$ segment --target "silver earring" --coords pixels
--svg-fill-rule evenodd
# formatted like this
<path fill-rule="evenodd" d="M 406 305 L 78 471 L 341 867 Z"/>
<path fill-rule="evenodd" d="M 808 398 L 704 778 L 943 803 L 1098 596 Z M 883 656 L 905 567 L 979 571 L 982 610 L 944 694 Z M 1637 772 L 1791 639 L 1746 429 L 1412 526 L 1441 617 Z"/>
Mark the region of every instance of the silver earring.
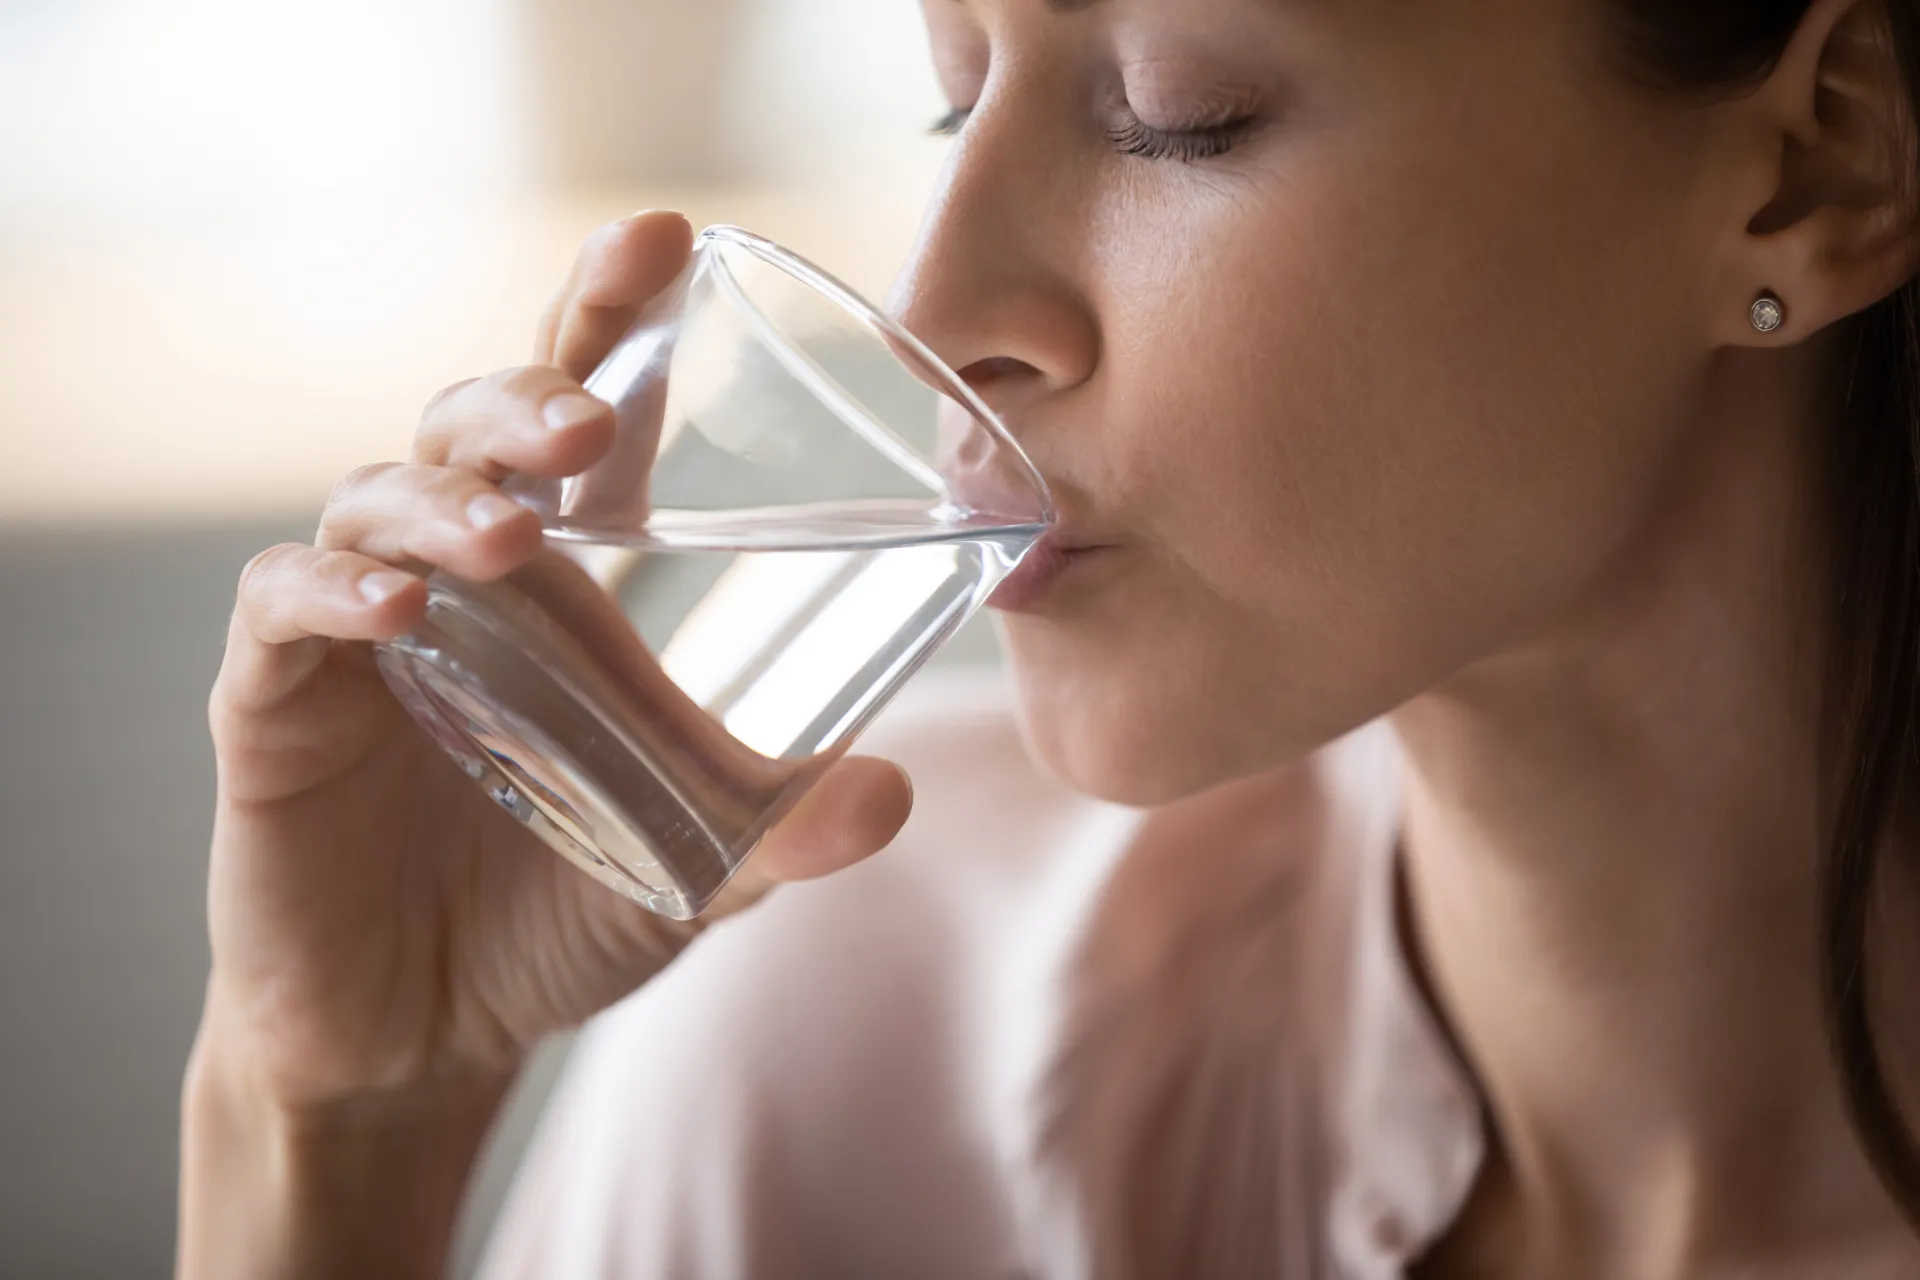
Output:
<path fill-rule="evenodd" d="M 1752 305 L 1750 313 L 1751 322 L 1755 330 L 1764 334 L 1771 334 L 1784 324 L 1785 312 L 1783 301 L 1769 291 L 1763 294 Z"/>

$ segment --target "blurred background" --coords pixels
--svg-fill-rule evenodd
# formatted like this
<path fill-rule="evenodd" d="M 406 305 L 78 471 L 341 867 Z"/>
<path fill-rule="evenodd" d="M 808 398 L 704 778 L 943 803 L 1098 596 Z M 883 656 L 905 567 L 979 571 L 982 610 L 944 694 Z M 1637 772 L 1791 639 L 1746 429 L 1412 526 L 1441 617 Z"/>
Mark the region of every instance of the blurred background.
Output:
<path fill-rule="evenodd" d="M 237 573 L 254 551 L 310 533 L 332 483 L 355 465 L 403 456 L 421 404 L 441 385 L 526 360 L 536 315 L 592 228 L 643 206 L 681 207 L 698 223 L 736 221 L 788 244 L 877 295 L 906 253 L 944 150 L 925 130 L 941 110 L 913 0 L 0 0 L 0 741 L 0 1278 L 159 1276 L 171 1269 L 178 1088 L 206 974 L 203 892 L 213 781 L 204 714 Z M 475 1189 L 455 1273 L 467 1272 L 564 1043 L 531 1072 Z M 991 643 L 976 632 L 951 660 L 991 661 Z"/>

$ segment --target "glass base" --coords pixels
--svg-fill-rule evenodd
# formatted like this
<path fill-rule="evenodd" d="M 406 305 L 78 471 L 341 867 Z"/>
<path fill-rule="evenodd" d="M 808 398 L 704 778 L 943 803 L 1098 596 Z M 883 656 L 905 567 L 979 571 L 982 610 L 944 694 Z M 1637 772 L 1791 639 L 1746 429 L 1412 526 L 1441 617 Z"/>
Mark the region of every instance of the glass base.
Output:
<path fill-rule="evenodd" d="M 390 687 L 439 744 L 500 806 L 561 855 L 631 900 L 673 920 L 691 920 L 713 901 L 776 815 L 778 797 L 762 797 L 754 821 L 716 821 L 715 809 L 677 791 L 656 743 L 634 742 L 631 723 L 621 723 L 619 690 L 604 687 L 605 676 L 519 593 L 504 585 L 478 587 L 435 575 L 427 620 L 411 634 L 377 650 L 377 662 Z"/>

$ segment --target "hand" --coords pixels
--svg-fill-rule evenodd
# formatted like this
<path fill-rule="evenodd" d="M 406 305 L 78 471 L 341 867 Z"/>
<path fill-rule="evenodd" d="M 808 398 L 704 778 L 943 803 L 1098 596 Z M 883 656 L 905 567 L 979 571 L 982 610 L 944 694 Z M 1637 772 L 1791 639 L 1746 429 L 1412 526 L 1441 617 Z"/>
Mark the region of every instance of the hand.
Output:
<path fill-rule="evenodd" d="M 214 958 L 206 1036 L 218 1027 L 217 1053 L 277 1107 L 295 1109 L 432 1086 L 434 1081 L 511 1072 L 540 1037 L 591 1016 L 655 974 L 702 926 L 673 925 L 607 890 L 546 849 L 489 801 L 397 704 L 377 672 L 367 643 L 401 635 L 425 615 L 424 573 L 436 567 L 479 582 L 497 579 L 530 563 L 543 546 L 538 519 L 495 487 L 511 472 L 555 478 L 579 473 L 614 446 L 614 414 L 580 387 L 647 300 L 677 277 L 690 252 L 690 227 L 676 215 L 643 214 L 608 227 L 591 240 L 540 326 L 535 365 L 449 388 L 427 408 L 410 464 L 367 467 L 343 481 L 329 504 L 314 546 L 278 546 L 246 569 L 210 714 L 220 771 L 209 902 Z M 738 910 L 773 882 L 837 871 L 886 845 L 904 821 L 911 799 L 905 777 L 885 762 L 851 758 L 838 763 L 764 844 L 714 914 Z"/>

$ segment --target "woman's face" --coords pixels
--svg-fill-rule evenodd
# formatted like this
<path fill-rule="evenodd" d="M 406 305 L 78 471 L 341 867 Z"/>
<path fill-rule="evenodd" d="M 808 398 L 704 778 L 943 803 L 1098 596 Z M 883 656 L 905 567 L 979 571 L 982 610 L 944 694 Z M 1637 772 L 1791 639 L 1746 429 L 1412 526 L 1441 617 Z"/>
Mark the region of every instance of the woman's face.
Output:
<path fill-rule="evenodd" d="M 1031 742 L 1045 762 L 1082 790 L 1133 803 L 1160 803 L 1292 758 L 1535 633 L 1597 583 L 1646 520 L 1686 438 L 1709 357 L 1706 280 L 1726 199 L 1702 175 L 1709 113 L 1632 84 L 1613 60 L 1603 10 L 1585 0 L 923 0 L 941 79 L 955 107 L 971 109 L 894 305 L 1002 413 L 1056 489 L 1070 542 L 1100 544 L 1005 625 Z"/>

